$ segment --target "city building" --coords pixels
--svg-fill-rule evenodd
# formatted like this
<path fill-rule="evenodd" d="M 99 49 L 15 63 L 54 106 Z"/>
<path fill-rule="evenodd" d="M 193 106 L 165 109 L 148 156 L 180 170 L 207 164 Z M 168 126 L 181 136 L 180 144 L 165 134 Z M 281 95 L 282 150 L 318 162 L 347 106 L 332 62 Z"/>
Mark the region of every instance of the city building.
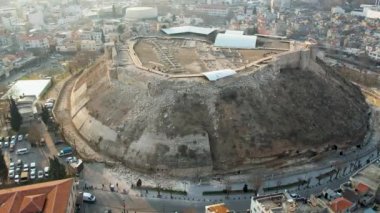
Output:
<path fill-rule="evenodd" d="M 227 206 L 223 203 L 218 203 L 220 204 L 214 204 L 206 206 L 205 207 L 205 213 L 227 213 L 231 212 Z"/>
<path fill-rule="evenodd" d="M 229 10 L 228 6 L 220 4 L 201 4 L 196 7 L 194 11 L 198 13 L 205 14 L 207 14 L 211 16 L 220 16 L 224 17 L 228 15 L 229 11 Z"/>
<path fill-rule="evenodd" d="M 300 212 L 326 212 L 327 208 L 323 203 L 318 203 L 317 200 L 312 200 L 312 202 L 306 202 L 306 198 L 301 198 L 293 199 L 287 191 L 283 193 L 279 193 L 266 195 L 262 196 L 252 197 L 251 199 L 250 212 L 253 213 L 274 213 L 279 212 L 283 213 Z"/>
<path fill-rule="evenodd" d="M 350 176 L 350 180 L 352 183 L 353 187 L 362 191 L 364 186 L 362 185 L 366 185 L 368 188 L 368 192 L 370 192 L 375 193 L 378 189 L 379 191 L 380 183 L 380 166 L 376 164 L 370 164 L 370 165 L 351 177 Z"/>
<path fill-rule="evenodd" d="M 49 41 L 47 37 L 48 36 L 40 35 L 31 35 L 29 36 L 24 36 L 21 40 L 23 48 L 24 49 L 32 49 L 36 48 L 47 49 L 50 47 Z"/>
<path fill-rule="evenodd" d="M 15 97 L 30 96 L 34 96 L 38 99 L 44 94 L 51 85 L 51 79 L 44 79 L 40 80 L 18 80 L 7 92 L 1 99 L 7 99 L 10 97 L 17 98 Z"/>
<path fill-rule="evenodd" d="M 149 7 L 131 7 L 126 9 L 125 16 L 126 19 L 134 20 L 149 19 L 157 18 L 158 14 L 158 12 L 157 8 Z"/>
<path fill-rule="evenodd" d="M 70 179 L 66 179 L 41 183 L 23 186 L 5 189 L 0 190 L 0 212 L 9 213 L 15 212 L 26 213 L 36 212 L 53 213 L 73 213 L 75 209 L 76 199 L 76 189 L 73 178 L 68 178 Z"/>
<path fill-rule="evenodd" d="M 81 50 L 82 51 L 99 51 L 102 47 L 103 46 L 99 43 L 98 43 L 94 40 L 82 40 L 80 44 Z"/>

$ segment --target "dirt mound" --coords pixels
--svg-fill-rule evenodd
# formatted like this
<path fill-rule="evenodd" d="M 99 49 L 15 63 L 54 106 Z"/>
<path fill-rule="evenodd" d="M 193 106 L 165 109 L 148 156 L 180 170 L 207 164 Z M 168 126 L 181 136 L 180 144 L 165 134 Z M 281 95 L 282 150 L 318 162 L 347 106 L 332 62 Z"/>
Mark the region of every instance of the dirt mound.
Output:
<path fill-rule="evenodd" d="M 270 66 L 255 73 L 243 73 L 214 82 L 203 80 L 175 80 L 157 77 L 149 74 L 143 75 L 140 71 L 127 68 L 123 71 L 119 71 L 117 80 L 110 86 L 100 86 L 109 84 L 108 80 L 99 80 L 97 90 L 91 89 L 87 92 L 91 99 L 86 105 L 90 112 L 96 111 L 97 119 L 118 132 L 118 139 L 113 146 L 118 147 L 116 151 L 103 150 L 104 153 L 114 157 L 137 169 L 178 169 L 200 167 L 207 167 L 213 169 L 228 170 L 239 166 L 259 164 L 263 162 L 277 160 L 276 164 L 286 163 L 286 160 L 298 155 L 313 156 L 332 146 L 344 149 L 361 142 L 368 130 L 369 109 L 359 89 L 331 71 L 322 68 L 315 63 L 310 69 L 290 68 L 277 70 Z M 97 146 L 102 147 L 101 143 L 109 143 L 104 140 L 98 142 Z"/>

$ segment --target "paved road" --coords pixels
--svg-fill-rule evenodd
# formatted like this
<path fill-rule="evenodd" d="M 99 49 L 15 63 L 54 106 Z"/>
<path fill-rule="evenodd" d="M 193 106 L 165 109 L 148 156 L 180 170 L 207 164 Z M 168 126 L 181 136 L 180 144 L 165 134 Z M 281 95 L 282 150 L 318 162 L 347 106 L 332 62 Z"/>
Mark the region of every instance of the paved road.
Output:
<path fill-rule="evenodd" d="M 76 77 L 72 77 L 67 80 L 66 84 L 62 87 L 60 97 L 62 98 L 57 99 L 56 105 L 54 110 L 55 114 L 55 118 L 57 122 L 61 125 L 63 133 L 66 139 L 66 141 L 70 143 L 76 150 L 81 157 L 87 160 L 103 161 L 101 160 L 104 158 L 94 151 L 87 143 L 78 132 L 71 120 L 70 108 L 71 108 L 70 104 L 71 92 L 77 78 Z"/>

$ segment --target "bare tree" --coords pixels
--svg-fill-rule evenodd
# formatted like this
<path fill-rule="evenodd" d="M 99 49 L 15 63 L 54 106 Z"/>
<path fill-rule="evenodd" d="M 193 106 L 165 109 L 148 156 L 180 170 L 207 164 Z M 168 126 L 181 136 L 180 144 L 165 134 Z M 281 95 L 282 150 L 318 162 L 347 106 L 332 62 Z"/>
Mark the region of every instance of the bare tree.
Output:
<path fill-rule="evenodd" d="M 256 176 L 254 176 L 251 181 L 251 182 L 253 186 L 253 190 L 255 194 L 256 197 L 258 193 L 263 184 L 263 180 L 262 176 L 258 175 Z"/>
<path fill-rule="evenodd" d="M 225 186 L 226 198 L 230 197 L 229 196 L 229 192 L 230 193 L 232 186 L 231 188 L 231 183 L 229 179 L 229 177 L 226 177 L 224 182 Z"/>
<path fill-rule="evenodd" d="M 29 137 L 28 135 L 28 139 L 32 146 L 36 146 L 40 140 L 42 136 L 41 129 L 38 123 L 34 122 L 30 127 L 29 132 L 28 130 Z"/>
<path fill-rule="evenodd" d="M 335 179 L 337 179 L 340 172 L 343 168 L 344 166 L 344 162 L 340 160 L 338 160 L 334 162 L 333 165 L 336 171 Z"/>

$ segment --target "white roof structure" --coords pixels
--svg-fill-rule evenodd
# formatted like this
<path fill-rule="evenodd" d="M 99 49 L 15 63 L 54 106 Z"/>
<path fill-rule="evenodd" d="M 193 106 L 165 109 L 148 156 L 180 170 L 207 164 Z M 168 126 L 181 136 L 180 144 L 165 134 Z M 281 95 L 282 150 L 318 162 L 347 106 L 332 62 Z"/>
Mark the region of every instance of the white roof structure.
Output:
<path fill-rule="evenodd" d="M 241 35 L 245 34 L 244 33 L 244 31 L 230 30 L 226 30 L 225 33 L 226 34 Z"/>
<path fill-rule="evenodd" d="M 206 72 L 201 73 L 210 81 L 215 81 L 220 79 L 223 78 L 236 74 L 236 71 L 235 71 L 231 69 L 223 69 L 225 70 L 221 70 Z"/>
<path fill-rule="evenodd" d="M 190 26 L 181 26 L 179 27 L 174 27 L 170 28 L 162 29 L 163 32 L 170 35 L 174 34 L 191 33 L 204 35 L 208 35 L 215 31 L 217 29 L 211 28 L 200 27 Z"/>
<path fill-rule="evenodd" d="M 20 80 L 15 83 L 7 92 L 2 98 L 2 99 L 6 99 L 10 97 L 11 95 L 14 99 L 20 96 L 36 96 L 37 99 L 39 99 L 51 84 L 51 80 L 49 79 L 45 79 L 41 80 Z"/>
<path fill-rule="evenodd" d="M 221 34 L 219 33 L 216 38 L 215 41 L 214 46 L 224 48 L 235 48 L 248 49 L 252 49 L 256 48 L 256 46 L 257 36 L 246 35 L 226 34 Z"/>

